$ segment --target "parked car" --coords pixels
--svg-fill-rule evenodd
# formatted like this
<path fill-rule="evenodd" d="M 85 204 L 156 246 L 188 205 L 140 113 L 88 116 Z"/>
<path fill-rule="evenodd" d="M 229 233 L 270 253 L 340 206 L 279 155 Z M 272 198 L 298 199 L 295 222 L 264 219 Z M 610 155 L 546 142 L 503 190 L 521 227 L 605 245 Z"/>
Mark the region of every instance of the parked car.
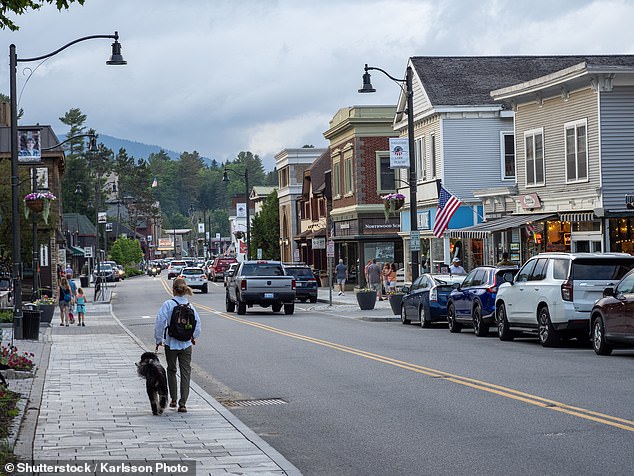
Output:
<path fill-rule="evenodd" d="M 312 303 L 317 303 L 318 287 L 317 280 L 313 271 L 308 265 L 302 264 L 284 264 L 284 267 L 286 274 L 294 276 L 296 281 L 296 298 L 302 302 L 306 302 L 308 300 Z"/>
<path fill-rule="evenodd" d="M 226 287 L 230 278 L 234 275 L 235 271 L 236 270 L 239 263 L 232 263 L 229 267 L 224 273 L 224 286 Z"/>
<path fill-rule="evenodd" d="M 95 268 L 93 272 L 93 276 L 96 281 L 99 276 L 102 281 L 111 282 L 115 282 L 116 280 L 113 267 L 109 264 L 105 263 L 99 263 Z"/>
<path fill-rule="evenodd" d="M 186 283 L 190 288 L 195 289 L 199 289 L 203 293 L 208 293 L 208 283 L 207 278 L 202 268 L 198 267 L 185 267 L 180 271 L 179 277 L 185 279 Z"/>
<path fill-rule="evenodd" d="M 187 265 L 186 261 L 182 260 L 172 260 L 168 267 L 168 280 L 179 276 L 183 268 L 187 267 Z"/>
<path fill-rule="evenodd" d="M 236 258 L 228 257 L 219 257 L 215 258 L 211 267 L 211 275 L 209 276 L 209 280 L 218 281 L 224 279 L 224 271 L 228 268 L 230 264 L 238 262 Z"/>
<path fill-rule="evenodd" d="M 506 281 L 512 280 L 513 276 L 517 271 L 517 267 L 508 267 L 480 266 L 468 273 L 461 285 L 450 293 L 447 308 L 447 318 L 449 331 L 453 333 L 459 332 L 464 325 L 473 327 L 475 334 L 480 337 L 488 335 L 490 327 L 495 325 L 495 310 L 496 294 L 500 285 Z"/>
<path fill-rule="evenodd" d="M 586 341 L 589 337 L 590 317 L 595 301 L 601 298 L 606 287 L 614 287 L 634 266 L 634 256 L 623 253 L 543 253 L 530 258 L 519 271 L 513 280 L 500 286 L 496 301 L 496 318 L 498 329 L 498 335 L 501 340 L 512 340 L 516 331 L 537 332 L 541 344 L 546 347 L 557 345 L 561 338 L 575 338 Z"/>
<path fill-rule="evenodd" d="M 421 274 L 410 286 L 404 285 L 402 289 L 404 294 L 402 298 L 401 309 L 401 320 L 403 324 L 408 324 L 414 321 L 419 321 L 421 326 L 425 328 L 430 327 L 431 323 L 441 321 L 446 322 L 447 318 L 447 305 L 448 297 L 458 284 L 462 284 L 466 276 L 456 275 L 443 275 Z"/>
<path fill-rule="evenodd" d="M 627 347 L 634 347 L 634 269 L 625 275 L 615 287 L 604 288 L 603 297 L 594 304 L 590 319 L 590 327 L 593 349 L 597 355 L 610 355 L 614 348 Z"/>

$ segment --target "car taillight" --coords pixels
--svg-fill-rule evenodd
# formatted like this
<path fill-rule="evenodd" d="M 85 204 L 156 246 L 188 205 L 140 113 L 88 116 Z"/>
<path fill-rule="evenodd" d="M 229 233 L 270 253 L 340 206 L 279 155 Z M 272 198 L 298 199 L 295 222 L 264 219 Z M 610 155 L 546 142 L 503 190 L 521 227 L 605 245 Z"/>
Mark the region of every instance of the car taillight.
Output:
<path fill-rule="evenodd" d="M 494 294 L 497 293 L 497 286 L 493 286 L 486 288 L 486 292 Z"/>
<path fill-rule="evenodd" d="M 294 278 L 292 281 L 292 289 L 295 290 L 296 288 L 296 281 Z"/>
<path fill-rule="evenodd" d="M 247 281 L 243 279 L 241 282 L 241 290 L 243 290 L 243 291 L 247 289 Z"/>
<path fill-rule="evenodd" d="M 432 302 L 437 302 L 438 300 L 437 289 L 438 288 L 434 287 L 430 290 L 429 297 L 429 301 Z"/>
<path fill-rule="evenodd" d="M 572 282 L 573 281 L 567 280 L 562 283 L 561 288 L 561 295 L 563 300 L 566 301 L 573 301 L 573 286 Z"/>

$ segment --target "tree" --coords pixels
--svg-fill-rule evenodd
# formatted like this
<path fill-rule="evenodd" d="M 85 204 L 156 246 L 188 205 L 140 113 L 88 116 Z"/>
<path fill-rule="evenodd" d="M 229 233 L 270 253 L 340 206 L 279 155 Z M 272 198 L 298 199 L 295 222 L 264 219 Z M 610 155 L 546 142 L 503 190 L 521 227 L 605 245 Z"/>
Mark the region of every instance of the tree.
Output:
<path fill-rule="evenodd" d="M 119 264 L 124 266 L 137 265 L 143 258 L 143 253 L 139 241 L 135 239 L 130 239 L 126 237 L 122 237 L 115 241 L 109 253 L 110 257 Z"/>
<path fill-rule="evenodd" d="M 274 191 L 264 199 L 262 210 L 253 218 L 251 230 L 251 243 L 253 249 L 262 248 L 262 257 L 266 259 L 280 260 L 279 237 L 279 229 L 280 225 L 279 216 L 279 200 L 277 195 L 277 191 Z"/>
<path fill-rule="evenodd" d="M 27 13 L 29 9 L 36 10 L 45 4 L 55 4 L 58 10 L 68 9 L 73 2 L 83 5 L 86 0 L 16 0 L 6 1 L 7 0 L 0 2 L 0 28 L 5 29 L 7 28 L 13 31 L 19 30 L 19 26 L 12 21 L 7 15 L 9 13 L 20 15 Z"/>

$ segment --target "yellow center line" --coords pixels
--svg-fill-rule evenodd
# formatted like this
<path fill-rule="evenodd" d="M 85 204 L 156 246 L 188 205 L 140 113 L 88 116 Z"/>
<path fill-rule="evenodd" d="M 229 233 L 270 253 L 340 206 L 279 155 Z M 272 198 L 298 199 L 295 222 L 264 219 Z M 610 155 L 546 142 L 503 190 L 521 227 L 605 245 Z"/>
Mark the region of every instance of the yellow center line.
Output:
<path fill-rule="evenodd" d="M 389 365 L 420 374 L 450 382 L 546 409 L 552 410 L 629 431 L 634 432 L 634 421 L 620 418 L 567 404 L 510 388 L 479 380 L 446 372 L 355 348 L 281 329 L 268 325 L 251 321 L 228 314 L 196 302 L 196 306 L 226 319 L 280 335 L 299 340 Z M 161 278 L 161 282 L 168 293 L 171 294 L 171 290 Z"/>

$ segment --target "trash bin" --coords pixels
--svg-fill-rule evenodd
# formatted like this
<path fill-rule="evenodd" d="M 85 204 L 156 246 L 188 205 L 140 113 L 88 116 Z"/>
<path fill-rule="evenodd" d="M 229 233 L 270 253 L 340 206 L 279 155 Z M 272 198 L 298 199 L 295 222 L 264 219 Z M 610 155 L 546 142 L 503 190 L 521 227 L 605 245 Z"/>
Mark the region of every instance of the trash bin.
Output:
<path fill-rule="evenodd" d="M 28 305 L 23 308 L 23 315 L 22 324 L 23 328 L 22 335 L 22 339 L 39 340 L 39 332 L 41 312 L 37 306 L 33 305 Z"/>
<path fill-rule="evenodd" d="M 85 276 L 84 275 L 80 276 L 80 284 L 82 288 L 86 288 L 89 287 L 90 283 L 90 279 L 89 276 Z"/>

